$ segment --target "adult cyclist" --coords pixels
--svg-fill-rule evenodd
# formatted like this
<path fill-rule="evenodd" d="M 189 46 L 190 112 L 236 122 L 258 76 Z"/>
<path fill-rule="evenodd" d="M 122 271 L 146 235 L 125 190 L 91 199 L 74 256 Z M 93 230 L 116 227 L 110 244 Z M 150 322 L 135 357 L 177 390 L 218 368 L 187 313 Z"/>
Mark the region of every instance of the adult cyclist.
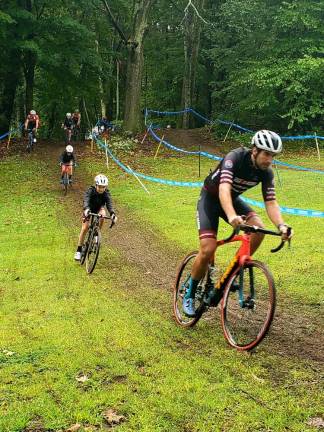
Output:
<path fill-rule="evenodd" d="M 264 202 L 268 217 L 281 233 L 283 241 L 288 239 L 288 225 L 284 222 L 275 194 L 274 176 L 271 166 L 274 156 L 282 151 L 282 140 L 276 133 L 266 130 L 260 130 L 252 137 L 252 149 L 238 148 L 228 153 L 212 173 L 206 177 L 197 206 L 197 223 L 199 232 L 200 246 L 198 254 L 194 261 L 187 289 L 183 301 L 183 312 L 190 317 L 195 316 L 195 292 L 199 282 L 206 272 L 209 263 L 213 261 L 216 248 L 216 239 L 218 228 L 219 216 L 234 227 L 247 222 L 252 225 L 264 227 L 260 217 L 239 197 L 243 192 L 261 183 Z M 260 233 L 253 233 L 251 237 L 251 255 L 255 252 L 262 242 L 264 235 Z M 245 222 L 241 216 L 246 216 Z M 292 236 L 292 230 L 289 236 Z"/>
<path fill-rule="evenodd" d="M 65 131 L 66 135 L 65 139 L 67 144 L 71 142 L 72 129 L 74 125 L 71 113 L 66 113 L 66 114 L 63 124 L 62 122 L 62 127 Z"/>
<path fill-rule="evenodd" d="M 85 193 L 84 198 L 82 225 L 77 248 L 74 258 L 78 262 L 81 258 L 81 254 L 82 248 L 86 234 L 89 228 L 89 213 L 97 213 L 103 216 L 107 216 L 105 207 L 106 207 L 111 217 L 111 220 L 114 225 L 117 221 L 117 217 L 114 210 L 110 193 L 108 189 L 108 179 L 104 174 L 100 174 L 95 177 L 95 185 L 90 187 Z M 102 218 L 99 223 L 100 228 L 101 228 L 105 220 Z"/>
<path fill-rule="evenodd" d="M 73 171 L 73 166 L 76 165 L 76 160 L 74 154 L 74 150 L 72 145 L 67 145 L 64 151 L 61 155 L 60 157 L 61 173 L 61 183 L 63 183 L 63 178 L 65 173 L 67 172 L 70 182 L 71 182 Z"/>
<path fill-rule="evenodd" d="M 31 110 L 29 114 L 27 116 L 24 125 L 24 129 L 30 133 L 30 131 L 33 135 L 32 139 L 34 143 L 36 139 L 35 137 L 38 129 L 40 121 L 38 116 L 35 110 Z"/>

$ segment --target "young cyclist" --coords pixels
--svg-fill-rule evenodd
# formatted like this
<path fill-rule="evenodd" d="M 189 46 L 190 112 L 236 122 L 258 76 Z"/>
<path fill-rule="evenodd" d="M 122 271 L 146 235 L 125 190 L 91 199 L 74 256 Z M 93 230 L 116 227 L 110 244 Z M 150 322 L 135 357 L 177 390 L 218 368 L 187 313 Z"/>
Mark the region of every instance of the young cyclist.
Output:
<path fill-rule="evenodd" d="M 110 214 L 112 223 L 115 224 L 117 221 L 117 217 L 114 210 L 110 193 L 108 189 L 108 179 L 104 174 L 100 174 L 95 177 L 95 186 L 91 186 L 85 193 L 84 198 L 82 225 L 77 248 L 74 258 L 78 262 L 81 258 L 81 254 L 82 248 L 86 234 L 89 228 L 89 213 L 97 213 L 103 216 L 107 216 L 105 206 Z M 100 229 L 104 222 L 103 217 L 100 221 Z"/>
<path fill-rule="evenodd" d="M 63 182 L 63 178 L 65 173 L 67 172 L 69 176 L 69 177 L 70 182 L 72 177 L 73 171 L 73 165 L 76 165 L 76 160 L 73 152 L 74 150 L 72 146 L 73 145 L 67 145 L 66 148 L 60 157 L 61 173 L 61 183 Z"/>
<path fill-rule="evenodd" d="M 216 248 L 216 239 L 218 228 L 219 216 L 234 227 L 244 223 L 242 216 L 245 216 L 248 224 L 264 227 L 260 217 L 239 196 L 245 191 L 261 183 L 262 187 L 262 192 L 266 210 L 269 218 L 282 234 L 282 240 L 288 240 L 288 226 L 283 220 L 275 195 L 274 176 L 271 166 L 274 155 L 282 152 L 282 140 L 276 133 L 266 130 L 260 130 L 252 137 L 252 149 L 240 148 L 234 150 L 227 154 L 215 170 L 206 177 L 197 206 L 197 223 L 199 232 L 200 246 L 199 252 L 193 264 L 191 275 L 186 293 L 183 300 L 183 311 L 187 316 L 192 317 L 196 314 L 194 304 L 195 292 L 200 280 L 206 272 L 209 262 L 213 261 Z M 263 240 L 264 235 L 256 233 L 251 235 L 251 255 L 255 252 Z"/>

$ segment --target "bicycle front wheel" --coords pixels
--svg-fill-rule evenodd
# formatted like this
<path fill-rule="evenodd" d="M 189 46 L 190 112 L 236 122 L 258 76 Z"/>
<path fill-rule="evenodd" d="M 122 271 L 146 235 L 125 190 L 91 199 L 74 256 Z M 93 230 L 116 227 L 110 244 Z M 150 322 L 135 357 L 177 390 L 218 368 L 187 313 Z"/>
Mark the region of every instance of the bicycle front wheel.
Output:
<path fill-rule="evenodd" d="M 92 237 L 90 239 L 88 249 L 86 255 L 86 270 L 88 274 L 92 273 L 96 265 L 99 254 L 101 241 L 101 233 L 99 230 L 95 230 L 93 233 Z"/>
<path fill-rule="evenodd" d="M 205 293 L 205 284 L 206 276 L 200 281 L 196 290 L 195 299 L 195 303 L 196 315 L 193 317 L 188 317 L 183 311 L 183 307 L 182 305 L 184 296 L 188 288 L 191 271 L 194 260 L 198 252 L 194 251 L 187 255 L 182 261 L 178 269 L 173 290 L 173 309 L 175 321 L 182 327 L 191 327 L 195 325 L 201 317 L 205 309 L 204 297 Z"/>
<path fill-rule="evenodd" d="M 239 350 L 250 350 L 256 347 L 263 339 L 266 335 L 272 322 L 275 310 L 276 296 L 275 288 L 273 278 L 269 270 L 263 263 L 253 260 L 244 264 L 235 271 L 226 286 L 221 307 L 222 324 L 224 335 L 228 343 L 233 347 Z"/>

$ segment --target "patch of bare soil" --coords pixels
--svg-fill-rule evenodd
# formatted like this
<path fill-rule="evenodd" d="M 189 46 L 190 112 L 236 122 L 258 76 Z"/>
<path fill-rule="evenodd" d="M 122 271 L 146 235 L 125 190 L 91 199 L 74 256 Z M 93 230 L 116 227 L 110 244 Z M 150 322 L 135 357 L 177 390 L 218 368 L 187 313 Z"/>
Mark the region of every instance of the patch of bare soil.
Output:
<path fill-rule="evenodd" d="M 119 201 L 116 205 L 119 218 L 118 226 L 109 233 L 109 241 L 112 246 L 117 249 L 122 257 L 120 264 L 116 263 L 116 271 L 122 271 L 124 262 L 133 265 L 155 288 L 171 291 L 177 266 L 184 252 L 162 242 L 158 234 L 148 226 L 144 227 L 134 218 L 132 214 L 123 207 L 123 203 Z M 315 363 L 324 361 L 324 343 L 323 322 L 319 304 L 301 304 L 292 299 L 280 294 L 274 322 L 269 336 L 262 345 L 262 349 L 286 357 L 292 357 L 314 362 L 314 368 L 318 370 L 319 366 Z M 83 193 L 89 185 L 89 180 L 82 167 L 91 157 L 90 151 L 82 143 L 74 146 L 76 151 L 76 155 L 81 164 L 76 173 L 77 180 L 67 198 L 62 196 L 59 200 L 68 210 L 71 215 L 71 227 L 80 220 Z M 48 161 L 49 166 L 55 166 L 60 152 L 65 148 L 63 144 L 41 142 L 32 157 L 44 159 Z M 53 176 L 53 190 L 58 188 L 59 169 L 56 177 L 54 177 L 53 170 L 49 170 L 49 176 Z M 141 280 L 133 280 L 134 289 L 141 290 Z M 169 319 L 171 317 L 172 304 L 162 307 L 163 311 L 170 311 Z M 196 131 L 194 135 L 190 134 L 190 140 L 196 140 Z M 186 136 L 181 131 L 182 138 L 186 141 Z M 210 314 L 206 314 L 206 319 L 210 320 Z"/>

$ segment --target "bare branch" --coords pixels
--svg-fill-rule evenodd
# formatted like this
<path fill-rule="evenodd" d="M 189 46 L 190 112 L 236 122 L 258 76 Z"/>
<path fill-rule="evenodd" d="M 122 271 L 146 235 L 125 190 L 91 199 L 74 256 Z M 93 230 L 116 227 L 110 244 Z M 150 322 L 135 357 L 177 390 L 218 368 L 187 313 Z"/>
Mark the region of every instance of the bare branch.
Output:
<path fill-rule="evenodd" d="M 193 3 L 192 0 L 189 0 L 187 5 L 184 10 L 185 15 L 185 17 L 188 12 L 190 6 L 192 7 L 199 19 L 203 21 L 206 25 L 207 24 L 209 23 L 203 18 L 202 17 L 199 13 L 196 7 Z"/>
<path fill-rule="evenodd" d="M 118 24 L 108 4 L 106 0 L 102 0 L 103 3 L 109 16 L 111 20 L 113 25 L 117 31 L 121 38 L 125 44 L 128 44 L 128 41 L 124 33 Z"/>

